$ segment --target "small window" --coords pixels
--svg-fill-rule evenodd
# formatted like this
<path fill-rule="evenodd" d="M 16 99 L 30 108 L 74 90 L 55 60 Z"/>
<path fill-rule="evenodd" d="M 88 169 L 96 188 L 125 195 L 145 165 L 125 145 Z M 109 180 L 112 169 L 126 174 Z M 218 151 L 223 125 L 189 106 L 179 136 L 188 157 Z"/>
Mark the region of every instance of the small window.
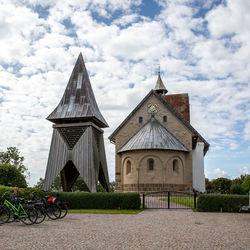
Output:
<path fill-rule="evenodd" d="M 131 173 L 131 162 L 128 160 L 126 163 L 126 173 L 127 175 Z"/>
<path fill-rule="evenodd" d="M 179 166 L 178 161 L 179 160 L 175 159 L 173 161 L 173 171 L 174 175 L 177 175 L 179 170 Z"/>
<path fill-rule="evenodd" d="M 167 116 L 163 116 L 163 122 L 167 122 Z"/>
<path fill-rule="evenodd" d="M 143 123 L 143 117 L 139 117 L 139 122 L 140 124 Z"/>
<path fill-rule="evenodd" d="M 149 159 L 148 162 L 148 169 L 149 171 L 153 171 L 154 169 L 154 160 L 153 159 Z"/>

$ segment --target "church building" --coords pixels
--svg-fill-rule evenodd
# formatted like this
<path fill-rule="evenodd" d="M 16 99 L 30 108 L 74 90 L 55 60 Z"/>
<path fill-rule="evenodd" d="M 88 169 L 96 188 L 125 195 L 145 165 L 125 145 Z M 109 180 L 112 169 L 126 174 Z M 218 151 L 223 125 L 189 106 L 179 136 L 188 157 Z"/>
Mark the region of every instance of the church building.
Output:
<path fill-rule="evenodd" d="M 188 94 L 180 94 L 168 95 L 159 72 L 157 81 L 154 89 L 149 92 L 145 97 L 119 126 L 109 137 L 110 141 L 115 144 L 115 149 L 116 165 L 115 169 L 116 179 L 116 191 L 123 192 L 146 192 L 170 190 L 179 191 L 191 191 L 194 189 L 200 192 L 205 192 L 204 157 L 209 148 L 209 144 L 193 127 L 190 123 L 190 119 L 189 98 Z"/>

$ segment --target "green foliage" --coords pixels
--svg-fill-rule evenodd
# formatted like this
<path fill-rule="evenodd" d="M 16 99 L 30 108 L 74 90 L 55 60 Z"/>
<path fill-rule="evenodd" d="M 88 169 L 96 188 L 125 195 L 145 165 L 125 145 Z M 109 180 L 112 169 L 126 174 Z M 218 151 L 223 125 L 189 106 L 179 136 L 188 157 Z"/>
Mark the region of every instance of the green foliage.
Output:
<path fill-rule="evenodd" d="M 242 184 L 243 187 L 246 192 L 249 192 L 250 188 L 250 175 L 247 175 L 244 179 L 243 183 Z"/>
<path fill-rule="evenodd" d="M 83 191 L 88 192 L 89 190 L 87 186 L 81 177 L 82 176 L 79 176 L 72 187 L 72 191 L 74 192 L 75 191 Z"/>
<path fill-rule="evenodd" d="M 69 204 L 70 209 L 140 209 L 140 197 L 138 193 L 121 193 L 107 192 L 103 193 L 99 192 L 100 193 L 78 192 L 59 192 L 59 199 L 66 200 Z M 44 193 L 38 188 L 18 188 L 12 187 L 0 186 L 0 198 L 4 192 L 8 190 L 8 198 L 10 198 L 14 191 L 14 189 L 18 189 L 17 197 L 21 197 L 26 199 L 30 199 L 32 191 L 36 191 L 36 199 L 40 199 Z M 55 195 L 55 192 L 48 192 L 49 195 Z"/>
<path fill-rule="evenodd" d="M 229 179 L 225 178 L 221 177 L 223 178 L 218 178 L 214 180 L 211 181 L 211 190 L 212 192 L 216 192 L 220 193 L 225 194 L 230 192 L 230 187 L 232 183 L 233 182 Z"/>
<path fill-rule="evenodd" d="M 173 203 L 179 204 L 185 206 L 185 207 L 194 208 L 194 198 L 186 197 L 170 197 L 170 202 Z M 168 202 L 168 198 L 161 198 L 160 200 L 167 202 Z M 198 197 L 196 197 L 196 202 L 197 204 Z"/>
<path fill-rule="evenodd" d="M 212 189 L 211 182 L 211 180 L 210 182 L 208 178 L 205 178 L 205 182 L 206 192 L 210 193 Z"/>
<path fill-rule="evenodd" d="M 238 183 L 236 184 L 232 184 L 230 188 L 230 193 L 233 194 L 242 194 L 242 195 L 246 193 L 242 185 Z"/>
<path fill-rule="evenodd" d="M 197 203 L 197 211 L 204 212 L 221 212 L 219 211 L 228 212 L 239 212 L 239 207 L 243 205 L 248 205 L 248 196 L 246 195 L 231 195 L 211 194 L 203 194 L 199 196 Z"/>
<path fill-rule="evenodd" d="M 7 164 L 15 166 L 22 174 L 27 173 L 27 169 L 24 165 L 23 163 L 24 161 L 24 157 L 22 156 L 20 156 L 20 151 L 15 147 L 8 147 L 6 152 L 0 152 L 0 164 Z"/>
<path fill-rule="evenodd" d="M 49 191 L 62 191 L 62 188 L 61 179 L 59 175 L 55 180 L 51 186 Z M 44 178 L 40 178 L 36 185 L 33 187 L 43 190 L 44 180 L 45 182 Z"/>
<path fill-rule="evenodd" d="M 27 187 L 27 182 L 26 184 L 25 176 L 20 172 L 16 166 L 13 166 L 9 164 L 0 164 L 0 183 L 1 185 L 10 186 L 23 187 Z"/>
<path fill-rule="evenodd" d="M 85 183 L 81 177 L 79 176 L 76 181 L 72 187 L 72 191 L 74 192 L 77 191 L 89 192 L 87 185 Z M 57 176 L 53 184 L 51 186 L 50 191 L 62 191 L 62 187 L 61 180 L 60 176 Z M 44 179 L 42 178 L 41 177 L 35 186 L 37 188 L 43 189 Z M 97 192 L 106 192 L 106 191 L 98 181 L 97 188 Z M 110 191 L 113 192 L 114 192 L 115 188 L 115 182 L 113 181 L 114 182 L 110 182 Z"/>
<path fill-rule="evenodd" d="M 3 193 L 7 191 L 7 198 L 10 199 L 12 194 L 14 193 L 14 190 L 17 190 L 17 197 L 20 198 L 24 198 L 28 200 L 31 199 L 31 194 L 34 190 L 36 193 L 36 198 L 39 199 L 42 197 L 43 193 L 40 189 L 36 188 L 25 188 L 9 187 L 0 185 L 0 198 L 2 197 Z"/>
<path fill-rule="evenodd" d="M 99 192 L 95 193 L 79 192 L 72 192 L 74 193 L 66 192 L 60 192 L 60 199 L 66 200 L 69 204 L 70 209 L 139 209 L 140 207 L 140 197 L 138 193 L 115 193 L 107 192 L 103 193 Z"/>

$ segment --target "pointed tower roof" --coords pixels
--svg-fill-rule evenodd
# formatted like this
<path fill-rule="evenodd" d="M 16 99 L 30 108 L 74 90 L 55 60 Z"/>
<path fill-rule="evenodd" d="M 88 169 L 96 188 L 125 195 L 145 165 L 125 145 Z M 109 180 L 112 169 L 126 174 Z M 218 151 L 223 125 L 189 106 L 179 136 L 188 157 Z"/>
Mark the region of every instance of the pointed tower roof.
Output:
<path fill-rule="evenodd" d="M 102 128 L 108 127 L 108 125 L 101 113 L 96 102 L 84 61 L 81 53 L 80 53 L 71 75 L 63 96 L 60 102 L 53 112 L 46 118 L 52 122 L 57 123 L 77 121 L 92 121 Z"/>
<path fill-rule="evenodd" d="M 150 120 L 130 139 L 128 141 L 118 152 L 119 153 L 126 151 L 136 150 L 149 149 L 158 149 L 169 150 L 184 151 L 188 152 L 189 150 L 171 133 L 156 120 L 154 116 L 152 116 Z"/>
<path fill-rule="evenodd" d="M 159 94 L 166 94 L 168 91 L 164 85 L 161 78 L 160 73 L 160 67 L 158 73 L 158 77 L 154 90 Z"/>

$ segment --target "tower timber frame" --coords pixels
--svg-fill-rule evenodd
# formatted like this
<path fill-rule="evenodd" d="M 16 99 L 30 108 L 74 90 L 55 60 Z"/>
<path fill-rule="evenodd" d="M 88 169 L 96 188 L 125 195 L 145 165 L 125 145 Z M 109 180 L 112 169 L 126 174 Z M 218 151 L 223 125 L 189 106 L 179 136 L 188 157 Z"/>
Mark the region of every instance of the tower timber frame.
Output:
<path fill-rule="evenodd" d="M 81 54 L 80 54 L 75 65 L 64 94 L 60 102 L 53 112 L 49 115 L 47 119 L 54 123 L 53 128 L 53 132 L 46 172 L 45 177 L 45 181 L 43 189 L 47 191 L 50 187 L 57 176 L 61 176 L 63 191 L 71 191 L 72 186 L 80 174 L 87 187 L 90 192 L 96 192 L 98 180 L 104 188 L 109 192 L 109 182 L 107 165 L 104 144 L 102 128 L 108 127 L 107 123 L 100 112 L 96 102 L 85 65 Z"/>

